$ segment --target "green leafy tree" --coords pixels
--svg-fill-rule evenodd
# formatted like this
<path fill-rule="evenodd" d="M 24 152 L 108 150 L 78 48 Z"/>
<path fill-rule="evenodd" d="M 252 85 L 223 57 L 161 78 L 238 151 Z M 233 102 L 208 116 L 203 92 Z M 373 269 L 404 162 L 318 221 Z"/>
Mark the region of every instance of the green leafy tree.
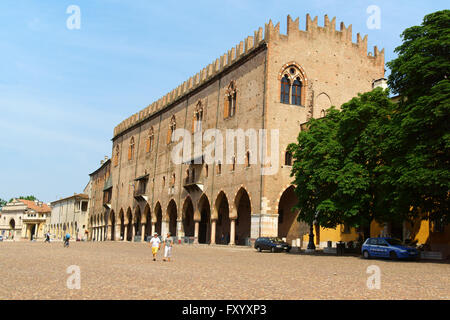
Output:
<path fill-rule="evenodd" d="M 299 135 L 297 144 L 291 144 L 289 148 L 294 160 L 292 174 L 295 178 L 295 191 L 299 201 L 295 208 L 300 210 L 298 220 L 306 222 L 311 225 L 314 221 L 318 224 L 324 227 L 334 228 L 341 222 L 342 218 L 338 209 L 334 203 L 332 198 L 336 190 L 337 173 L 341 167 L 341 147 L 337 141 L 336 137 L 337 135 L 340 112 L 333 108 L 328 111 L 327 116 L 319 120 L 313 119 L 309 122 L 307 131 L 302 131 Z"/>
<path fill-rule="evenodd" d="M 423 213 L 428 213 L 427 218 L 449 224 L 450 157 L 450 10 L 443 10 L 425 16 L 422 25 L 409 28 L 402 33 L 403 44 L 396 48 L 397 58 L 387 64 L 391 70 L 389 84 L 393 92 L 401 97 L 393 123 L 394 132 L 391 141 L 391 150 L 395 150 L 396 154 L 393 160 L 393 174 L 397 183 L 396 188 L 397 204 L 404 208 L 404 204 L 410 203 L 411 214 L 417 216 Z"/>
<path fill-rule="evenodd" d="M 393 199 L 390 195 L 393 188 L 389 175 L 391 171 L 389 158 L 385 158 L 385 140 L 390 134 L 391 127 L 389 126 L 394 108 L 387 91 L 378 89 L 358 96 L 342 106 L 342 111 L 331 109 L 324 118 L 310 121 L 308 130 L 300 133 L 297 144 L 289 145 L 295 161 L 293 167 L 292 174 L 295 178 L 294 184 L 299 201 L 296 209 L 300 210 L 299 219 L 311 224 L 315 220 L 321 227 L 334 228 L 343 223 L 356 227 L 362 227 L 366 237 L 370 236 L 370 225 L 373 220 L 382 221 L 392 217 L 386 204 Z"/>
<path fill-rule="evenodd" d="M 15 199 L 24 200 L 34 201 L 38 199 L 36 197 L 31 195 L 32 196 L 21 196 Z M 11 198 L 9 202 L 11 202 L 14 200 L 12 199 Z"/>
<path fill-rule="evenodd" d="M 0 198 L 0 208 L 5 206 L 7 204 L 6 200 L 4 200 Z"/>

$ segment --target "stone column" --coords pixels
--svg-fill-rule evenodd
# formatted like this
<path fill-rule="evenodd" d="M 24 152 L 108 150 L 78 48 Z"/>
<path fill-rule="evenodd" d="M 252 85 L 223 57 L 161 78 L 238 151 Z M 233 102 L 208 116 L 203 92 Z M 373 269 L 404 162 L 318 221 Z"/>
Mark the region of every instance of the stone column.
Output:
<path fill-rule="evenodd" d="M 175 236 L 180 240 L 185 236 L 183 228 L 183 225 L 182 220 L 178 220 L 177 223 L 177 234 Z"/>
<path fill-rule="evenodd" d="M 161 235 L 164 239 L 169 231 L 169 222 L 167 221 L 162 221 L 161 231 Z"/>
<path fill-rule="evenodd" d="M 126 224 L 124 227 L 123 241 L 127 241 L 127 230 L 128 226 Z"/>
<path fill-rule="evenodd" d="M 211 223 L 211 243 L 209 244 L 214 245 L 216 244 L 216 220 L 212 220 Z"/>
<path fill-rule="evenodd" d="M 195 225 L 194 238 L 194 244 L 198 244 L 199 242 L 198 237 L 199 239 L 199 221 L 195 221 Z"/>
<path fill-rule="evenodd" d="M 156 231 L 156 223 L 153 223 L 152 221 L 151 231 L 151 235 L 149 236 L 153 236 Z"/>
<path fill-rule="evenodd" d="M 232 219 L 230 223 L 230 241 L 229 245 L 234 246 L 235 244 L 235 226 L 236 220 L 234 219 Z"/>
<path fill-rule="evenodd" d="M 120 225 L 116 225 L 115 229 L 114 233 L 115 231 L 115 239 L 113 240 L 117 241 L 120 241 Z"/>
<path fill-rule="evenodd" d="M 145 232 L 146 224 L 142 224 L 141 227 L 141 242 L 145 242 Z"/>

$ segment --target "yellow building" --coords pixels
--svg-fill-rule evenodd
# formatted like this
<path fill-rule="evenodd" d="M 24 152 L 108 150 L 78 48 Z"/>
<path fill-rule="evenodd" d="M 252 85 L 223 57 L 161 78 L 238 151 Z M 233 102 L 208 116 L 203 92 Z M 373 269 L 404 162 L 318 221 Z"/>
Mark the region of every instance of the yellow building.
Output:
<path fill-rule="evenodd" d="M 372 223 L 370 232 L 372 237 L 394 237 L 402 240 L 406 242 L 414 243 L 418 246 L 423 245 L 426 251 L 432 251 L 441 252 L 444 258 L 450 257 L 450 226 L 444 226 L 425 220 L 421 221 L 419 220 L 412 224 L 405 221 L 402 225 L 382 224 L 375 222 Z M 357 241 L 360 233 L 354 228 L 350 228 L 341 224 L 336 229 L 322 228 L 317 226 L 314 228 L 315 244 L 321 248 L 326 248 L 330 240 L 335 248 L 337 242 L 344 242 Z M 302 240 L 305 246 L 309 240 L 309 235 L 304 235 Z"/>

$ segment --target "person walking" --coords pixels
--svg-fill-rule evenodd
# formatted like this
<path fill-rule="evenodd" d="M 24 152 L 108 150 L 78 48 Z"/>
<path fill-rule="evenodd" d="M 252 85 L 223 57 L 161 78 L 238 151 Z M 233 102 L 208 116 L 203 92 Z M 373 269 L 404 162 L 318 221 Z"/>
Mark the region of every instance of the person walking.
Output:
<path fill-rule="evenodd" d="M 72 236 L 68 233 L 66 233 L 64 240 L 64 247 L 69 247 L 69 241 L 71 237 Z"/>
<path fill-rule="evenodd" d="M 50 243 L 50 234 L 48 231 L 46 234 L 46 238 L 45 242 L 48 243 Z"/>
<path fill-rule="evenodd" d="M 161 246 L 161 241 L 159 238 L 157 233 L 155 233 L 153 238 L 150 241 L 151 247 L 152 249 L 153 261 L 156 261 L 156 256 Z"/>
<path fill-rule="evenodd" d="M 164 257 L 163 261 L 165 262 L 167 258 L 167 261 L 170 262 L 170 259 L 172 255 L 173 240 L 171 236 L 171 233 L 169 232 L 164 242 Z"/>

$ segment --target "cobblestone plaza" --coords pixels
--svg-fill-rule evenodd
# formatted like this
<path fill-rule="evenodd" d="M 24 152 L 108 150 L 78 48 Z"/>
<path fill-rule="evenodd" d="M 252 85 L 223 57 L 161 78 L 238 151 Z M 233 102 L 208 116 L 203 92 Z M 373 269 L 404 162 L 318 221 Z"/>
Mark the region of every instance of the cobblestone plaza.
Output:
<path fill-rule="evenodd" d="M 0 299 L 64 299 L 162 300 L 269 300 L 339 299 L 450 299 L 449 263 L 443 262 L 394 262 L 386 260 L 364 260 L 358 257 L 314 256 L 294 254 L 284 254 L 258 253 L 251 248 L 241 247 L 195 245 L 191 246 L 174 246 L 173 262 L 163 262 L 161 251 L 156 262 L 152 261 L 150 248 L 147 244 L 111 242 L 99 243 L 72 243 L 65 249 L 60 241 L 50 244 L 26 242 L 0 242 Z M 381 269 L 381 290 L 369 290 L 367 286 L 367 268 L 374 265 Z M 67 286 L 67 268 L 74 265 L 80 267 L 81 290 L 70 290 Z"/>

